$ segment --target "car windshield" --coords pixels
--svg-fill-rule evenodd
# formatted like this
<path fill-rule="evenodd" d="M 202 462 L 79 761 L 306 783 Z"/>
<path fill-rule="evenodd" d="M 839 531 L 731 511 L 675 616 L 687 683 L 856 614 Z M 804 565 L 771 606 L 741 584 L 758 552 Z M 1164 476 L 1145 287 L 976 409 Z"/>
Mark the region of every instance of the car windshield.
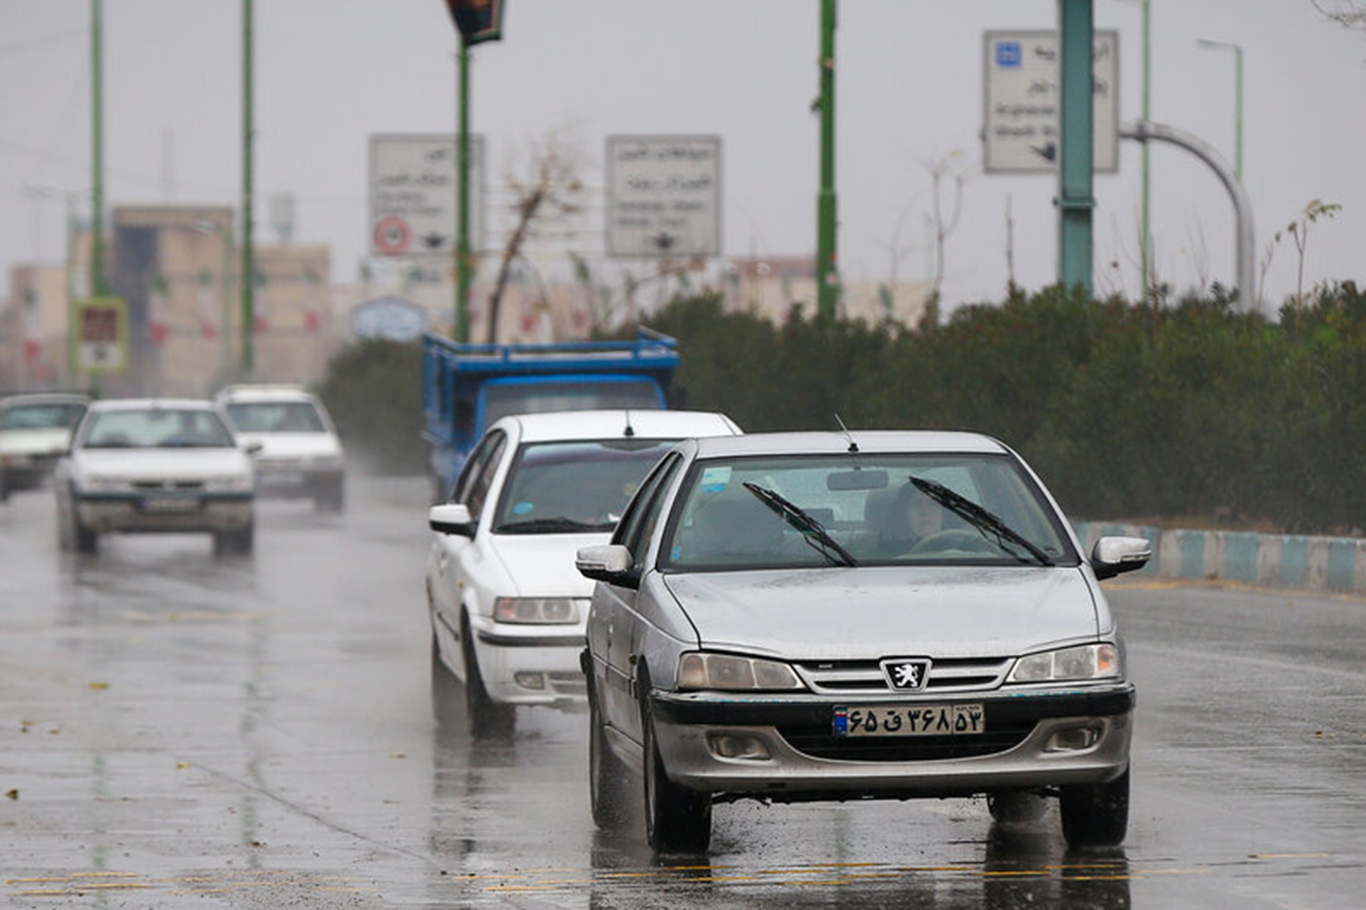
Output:
<path fill-rule="evenodd" d="M 15 405 L 0 412 L 0 430 L 41 429 L 69 429 L 75 425 L 85 413 L 86 405 L 77 403 L 49 403 L 45 404 Z"/>
<path fill-rule="evenodd" d="M 265 433 L 326 433 L 326 427 L 315 406 L 309 401 L 276 401 L 272 402 L 248 402 L 228 404 L 226 410 L 229 419 L 240 432 Z"/>
<path fill-rule="evenodd" d="M 658 393 L 651 382 L 632 380 L 605 382 L 519 382 L 489 385 L 484 394 L 484 426 L 489 426 L 502 417 L 515 414 L 607 409 L 657 410 L 661 407 Z"/>
<path fill-rule="evenodd" d="M 91 415 L 82 432 L 81 446 L 88 449 L 111 448 L 231 447 L 235 445 L 232 435 L 216 413 L 207 409 L 175 408 L 150 408 L 146 409 L 121 409 L 98 412 Z"/>
<path fill-rule="evenodd" d="M 925 454 L 753 457 L 701 460 L 692 466 L 676 502 L 661 550 L 660 569 L 677 571 L 888 565 L 1077 565 L 1077 557 L 1048 501 L 1015 459 L 1005 454 Z"/>
<path fill-rule="evenodd" d="M 518 451 L 502 493 L 493 529 L 494 533 L 512 534 L 561 533 L 613 530 L 631 496 L 652 467 L 677 440 L 618 438 L 605 440 L 568 441 L 524 444 Z"/>

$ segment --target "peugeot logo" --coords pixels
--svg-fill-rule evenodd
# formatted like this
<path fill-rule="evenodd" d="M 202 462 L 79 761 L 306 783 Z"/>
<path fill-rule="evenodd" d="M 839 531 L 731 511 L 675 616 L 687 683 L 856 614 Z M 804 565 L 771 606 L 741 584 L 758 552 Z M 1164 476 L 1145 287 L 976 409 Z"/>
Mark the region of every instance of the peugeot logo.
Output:
<path fill-rule="evenodd" d="M 923 691 L 927 682 L 931 664 L 930 660 L 922 658 L 900 658 L 881 661 L 881 667 L 890 688 L 897 691 L 912 692 Z"/>

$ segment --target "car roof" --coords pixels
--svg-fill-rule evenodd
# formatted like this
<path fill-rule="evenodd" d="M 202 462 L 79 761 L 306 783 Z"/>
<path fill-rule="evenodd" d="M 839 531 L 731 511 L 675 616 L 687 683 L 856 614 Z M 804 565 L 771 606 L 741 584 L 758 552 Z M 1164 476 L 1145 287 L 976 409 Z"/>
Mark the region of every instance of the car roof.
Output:
<path fill-rule="evenodd" d="M 862 454 L 917 453 L 964 453 L 1003 454 L 1010 451 L 1003 443 L 986 435 L 967 432 L 937 431 L 868 431 L 854 430 L 847 436 L 840 432 L 788 432 L 760 433 L 728 438 L 714 437 L 697 441 L 697 458 L 761 455 L 812 454 L 836 454 L 849 452 L 851 438 Z"/>
<path fill-rule="evenodd" d="M 741 432 L 736 424 L 723 414 L 711 412 L 627 409 L 554 412 L 514 415 L 500 419 L 492 426 L 508 428 L 514 424 L 522 441 L 526 442 L 623 437 L 629 435 L 641 438 L 683 439 L 700 436 L 733 435 Z M 626 433 L 628 425 L 632 432 Z"/>
<path fill-rule="evenodd" d="M 314 401 L 315 397 L 301 386 L 293 385 L 238 385 L 226 387 L 218 392 L 216 399 L 222 403 L 286 401 Z"/>
<path fill-rule="evenodd" d="M 15 406 L 52 404 L 88 404 L 90 400 L 89 396 L 80 393 L 47 392 L 45 393 L 22 393 L 6 396 L 0 399 L 0 410 Z"/>
<path fill-rule="evenodd" d="M 162 398 L 112 399 L 93 402 L 90 406 L 90 411 L 142 410 L 155 409 L 185 409 L 216 410 L 214 402 L 202 399 Z"/>

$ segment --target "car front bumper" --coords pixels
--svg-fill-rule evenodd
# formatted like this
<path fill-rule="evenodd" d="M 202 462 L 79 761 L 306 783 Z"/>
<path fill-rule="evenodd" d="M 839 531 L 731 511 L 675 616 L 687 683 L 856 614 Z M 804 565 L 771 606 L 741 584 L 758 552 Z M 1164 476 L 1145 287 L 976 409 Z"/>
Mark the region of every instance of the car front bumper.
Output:
<path fill-rule="evenodd" d="M 1113 780 L 1128 768 L 1135 693 L 1131 684 L 1106 687 L 920 698 L 920 704 L 983 704 L 986 732 L 977 736 L 931 737 L 836 737 L 832 728 L 836 706 L 907 706 L 908 700 L 849 699 L 842 701 L 823 696 L 720 697 L 715 693 L 652 692 L 651 701 L 657 742 L 670 778 L 680 785 L 726 798 L 756 797 L 776 801 L 881 797 L 965 796 L 1006 789 L 1033 789 Z M 1079 728 L 1094 731 L 1094 741 L 1083 748 L 1059 749 L 1057 735 Z M 721 738 L 750 745 L 748 751 L 769 757 L 722 757 Z"/>
<path fill-rule="evenodd" d="M 579 664 L 579 655 L 585 645 L 582 629 L 548 626 L 511 629 L 499 623 L 489 629 L 475 629 L 474 634 L 476 651 L 485 687 L 492 699 L 501 703 L 524 705 L 547 705 L 565 707 L 586 704 L 586 682 Z"/>
<path fill-rule="evenodd" d="M 215 533 L 241 531 L 253 524 L 253 493 L 199 493 L 171 496 L 153 496 L 118 494 L 85 494 L 78 497 L 75 505 L 77 517 L 82 525 L 96 532 L 147 533 L 208 532 Z"/>

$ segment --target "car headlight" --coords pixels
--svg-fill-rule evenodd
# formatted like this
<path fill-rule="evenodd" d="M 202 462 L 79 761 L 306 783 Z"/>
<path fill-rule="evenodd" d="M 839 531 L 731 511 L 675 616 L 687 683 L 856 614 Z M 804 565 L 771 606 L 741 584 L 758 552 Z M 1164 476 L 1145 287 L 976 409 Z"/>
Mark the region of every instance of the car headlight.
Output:
<path fill-rule="evenodd" d="M 503 597 L 495 599 L 494 610 L 494 618 L 497 622 L 516 624 L 576 624 L 581 616 L 580 600 L 571 598 L 511 598 Z"/>
<path fill-rule="evenodd" d="M 769 660 L 708 653 L 688 652 L 680 657 L 678 668 L 678 689 L 683 690 L 795 690 L 805 687 L 788 664 Z"/>
<path fill-rule="evenodd" d="M 125 478 L 105 476 L 88 476 L 82 485 L 85 491 L 92 492 L 120 492 L 132 490 L 132 482 Z"/>
<path fill-rule="evenodd" d="M 1101 643 L 1034 654 L 1019 658 L 1007 679 L 1008 683 L 1020 683 L 1087 680 L 1120 677 L 1122 672 L 1118 650 L 1114 644 Z"/>
<path fill-rule="evenodd" d="M 235 475 L 210 479 L 205 482 L 205 490 L 212 492 L 243 492 L 252 490 L 254 485 L 253 478 L 249 475 Z"/>

